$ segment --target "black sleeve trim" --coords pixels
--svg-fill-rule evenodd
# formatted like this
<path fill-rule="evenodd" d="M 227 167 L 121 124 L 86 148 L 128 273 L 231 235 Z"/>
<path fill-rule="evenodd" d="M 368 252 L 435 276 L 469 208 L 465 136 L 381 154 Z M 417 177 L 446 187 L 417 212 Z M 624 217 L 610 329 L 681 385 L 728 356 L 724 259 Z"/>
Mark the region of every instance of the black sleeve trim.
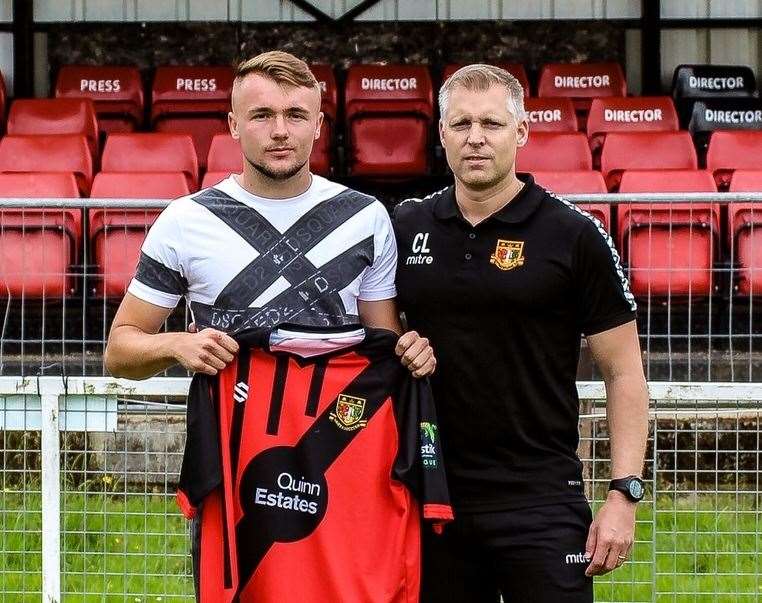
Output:
<path fill-rule="evenodd" d="M 177 271 L 173 270 L 142 252 L 141 252 L 136 272 L 135 279 L 141 283 L 155 290 L 170 294 L 179 295 L 184 295 L 188 289 L 188 284 L 186 279 Z"/>
<path fill-rule="evenodd" d="M 628 312 L 622 313 L 599 319 L 589 325 L 584 326 L 582 330 L 585 336 L 594 335 L 622 325 L 632 321 L 636 319 L 636 311 L 630 311 Z"/>

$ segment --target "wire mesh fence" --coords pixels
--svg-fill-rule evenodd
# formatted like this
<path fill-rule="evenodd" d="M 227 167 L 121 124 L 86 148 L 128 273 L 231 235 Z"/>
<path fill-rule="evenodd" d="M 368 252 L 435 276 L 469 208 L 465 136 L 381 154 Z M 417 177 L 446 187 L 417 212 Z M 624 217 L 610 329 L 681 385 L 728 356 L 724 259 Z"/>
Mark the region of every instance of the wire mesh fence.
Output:
<path fill-rule="evenodd" d="M 184 441 L 185 425 L 183 395 L 187 389 L 187 379 L 156 378 L 145 382 L 112 381 L 106 378 L 47 378 L 35 379 L 0 378 L 3 463 L 3 491 L 0 500 L 0 602 L 39 601 L 42 593 L 60 594 L 60 601 L 191 601 L 193 588 L 187 525 L 175 505 L 174 493 Z M 610 575 L 596 579 L 596 601 L 625 602 L 759 601 L 762 596 L 762 508 L 760 498 L 760 404 L 762 385 L 651 383 L 651 426 L 645 474 L 647 497 L 638 507 L 636 541 L 631 561 Z M 587 493 L 595 509 L 604 501 L 609 474 L 609 451 L 602 383 L 581 381 L 580 456 L 583 460 Z M 57 425 L 46 416 L 42 399 L 59 390 Z M 58 581 L 46 581 L 46 561 L 58 570 Z M 45 440 L 44 433 L 56 428 L 59 437 Z M 56 527 L 58 539 L 51 538 L 49 523 Z M 44 464 L 53 458 L 58 465 Z"/>
<path fill-rule="evenodd" d="M 173 501 L 185 433 L 183 395 L 187 384 L 179 370 L 141 384 L 116 384 L 103 376 L 102 356 L 110 322 L 134 269 L 141 241 L 164 200 L 0 200 L 0 292 L 3 323 L 0 335 L 0 449 L 3 461 L 0 500 L 0 602 L 38 601 L 43 594 L 60 594 L 61 601 L 189 601 L 193 599 L 187 528 Z M 760 506 L 760 415 L 762 387 L 750 382 L 760 381 L 761 302 L 762 242 L 755 241 L 761 194 L 591 195 L 572 197 L 605 219 L 639 304 L 639 326 L 644 362 L 651 385 L 651 432 L 647 464 L 648 498 L 638 507 L 637 544 L 631 563 L 596 582 L 597 601 L 759 601 L 762 597 L 762 510 Z M 594 507 L 602 502 L 608 477 L 608 447 L 602 385 L 582 383 L 581 444 L 588 494 Z M 166 323 L 165 330 L 184 330 L 192 315 L 184 305 Z M 586 381 L 600 378 L 588 356 L 583 353 L 578 376 Z M 676 381 L 708 382 L 682 385 Z"/>
<path fill-rule="evenodd" d="M 762 368 L 762 240 L 758 231 L 762 223 L 762 193 L 645 193 L 568 196 L 601 220 L 615 245 L 639 306 L 638 321 L 647 375 L 650 380 L 760 381 Z M 0 199 L 0 369 L 4 375 L 103 375 L 102 356 L 112 318 L 134 272 L 143 237 L 167 200 L 85 199 Z M 182 330 L 192 317 L 184 301 L 164 327 L 169 330 Z M 592 366 L 582 364 L 580 378 L 599 378 Z"/>

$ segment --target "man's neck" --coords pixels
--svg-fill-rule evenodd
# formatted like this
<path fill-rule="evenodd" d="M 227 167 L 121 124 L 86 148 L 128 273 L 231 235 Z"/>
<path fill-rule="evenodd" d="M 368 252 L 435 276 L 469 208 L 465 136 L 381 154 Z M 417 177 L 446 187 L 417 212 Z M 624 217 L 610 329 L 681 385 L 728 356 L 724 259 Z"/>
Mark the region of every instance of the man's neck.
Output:
<path fill-rule="evenodd" d="M 523 183 L 513 173 L 495 186 L 482 190 L 469 189 L 456 179 L 455 184 L 455 199 L 464 217 L 473 227 L 497 212 L 514 199 L 522 189 Z"/>
<path fill-rule="evenodd" d="M 270 199 L 285 199 L 298 196 L 308 190 L 313 179 L 306 164 L 297 174 L 285 180 L 278 180 L 267 177 L 249 165 L 245 165 L 243 172 L 240 176 L 236 176 L 236 180 L 245 190 L 254 195 Z"/>

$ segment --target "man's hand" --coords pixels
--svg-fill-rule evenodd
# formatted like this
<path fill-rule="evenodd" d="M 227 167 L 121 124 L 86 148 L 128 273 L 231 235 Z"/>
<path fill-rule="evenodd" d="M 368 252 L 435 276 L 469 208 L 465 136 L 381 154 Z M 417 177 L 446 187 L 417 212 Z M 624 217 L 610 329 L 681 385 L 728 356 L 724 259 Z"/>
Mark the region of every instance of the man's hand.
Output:
<path fill-rule="evenodd" d="M 436 367 L 436 358 L 427 338 L 421 337 L 416 331 L 409 331 L 401 336 L 398 341 L 395 350 L 396 354 L 401 357 L 402 364 L 412 372 L 413 376 L 418 377 L 423 377 L 431 375 L 434 371 Z"/>
<path fill-rule="evenodd" d="M 636 504 L 628 500 L 625 495 L 617 491 L 610 491 L 606 501 L 599 510 L 590 528 L 586 544 L 586 556 L 592 561 L 585 572 L 586 576 L 603 575 L 622 565 L 625 560 L 629 558 L 630 552 L 634 539 Z"/>
<path fill-rule="evenodd" d="M 238 344 L 227 334 L 210 328 L 206 328 L 198 332 L 182 333 L 178 334 L 178 339 L 174 349 L 174 354 L 178 363 L 188 370 L 212 375 L 216 375 L 218 371 L 224 369 L 233 359 L 239 348 Z"/>

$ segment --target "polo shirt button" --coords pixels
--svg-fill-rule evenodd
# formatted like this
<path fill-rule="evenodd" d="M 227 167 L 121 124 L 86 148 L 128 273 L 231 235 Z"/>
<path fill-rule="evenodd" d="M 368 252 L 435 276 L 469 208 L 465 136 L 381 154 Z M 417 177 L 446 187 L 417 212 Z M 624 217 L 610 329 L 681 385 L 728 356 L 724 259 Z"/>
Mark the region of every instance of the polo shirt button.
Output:
<path fill-rule="evenodd" d="M 470 253 L 466 253 L 465 255 L 465 259 L 468 260 L 470 260 L 472 258 L 472 254 Z"/>
<path fill-rule="evenodd" d="M 470 233 L 468 238 L 472 240 L 476 238 L 476 234 L 474 233 Z"/>

